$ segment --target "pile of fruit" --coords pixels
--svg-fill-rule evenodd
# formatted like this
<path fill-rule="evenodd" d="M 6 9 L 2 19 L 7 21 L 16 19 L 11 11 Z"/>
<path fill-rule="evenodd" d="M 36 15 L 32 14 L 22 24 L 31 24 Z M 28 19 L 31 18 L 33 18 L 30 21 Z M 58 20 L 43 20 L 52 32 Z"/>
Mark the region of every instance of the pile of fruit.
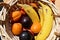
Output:
<path fill-rule="evenodd" d="M 27 4 L 22 4 L 16 3 L 18 4 L 14 5 L 11 7 L 9 12 L 10 22 L 12 24 L 11 27 L 11 31 L 13 35 L 18 36 L 19 36 L 20 40 L 45 40 L 47 38 L 51 31 L 53 23 L 53 12 L 49 5 L 44 2 L 40 1 L 36 2 Z"/>

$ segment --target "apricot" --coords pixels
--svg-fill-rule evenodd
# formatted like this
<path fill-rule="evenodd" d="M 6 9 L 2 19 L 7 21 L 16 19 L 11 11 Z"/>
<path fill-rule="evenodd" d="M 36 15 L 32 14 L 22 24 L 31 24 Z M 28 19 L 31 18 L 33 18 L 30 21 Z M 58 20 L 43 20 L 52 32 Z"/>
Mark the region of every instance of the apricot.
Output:
<path fill-rule="evenodd" d="M 16 11 L 12 12 L 12 17 L 13 21 L 15 21 L 19 20 L 19 19 L 21 16 L 22 15 L 20 11 Z"/>
<path fill-rule="evenodd" d="M 12 33 L 15 35 L 19 35 L 22 31 L 22 25 L 19 23 L 14 23 L 12 26 Z"/>
<path fill-rule="evenodd" d="M 37 33 L 39 33 L 41 30 L 41 24 L 38 22 L 34 22 L 31 27 L 32 28 L 30 28 L 32 32 Z"/>

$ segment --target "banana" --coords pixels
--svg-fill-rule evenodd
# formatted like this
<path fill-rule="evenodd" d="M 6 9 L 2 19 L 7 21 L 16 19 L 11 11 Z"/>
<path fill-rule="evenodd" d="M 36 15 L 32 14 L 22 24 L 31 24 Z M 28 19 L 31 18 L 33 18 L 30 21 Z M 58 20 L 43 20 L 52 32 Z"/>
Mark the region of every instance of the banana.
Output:
<path fill-rule="evenodd" d="M 53 21 L 53 14 L 52 16 L 53 13 L 51 9 L 48 5 L 46 5 L 40 2 L 37 2 L 42 6 L 43 10 L 44 18 L 44 23 L 42 28 L 38 35 L 35 37 L 35 40 L 46 40 L 46 39 L 50 33 L 51 29 L 52 29 Z"/>
<path fill-rule="evenodd" d="M 24 4 L 26 5 L 18 4 L 19 6 L 23 7 L 23 8 L 27 14 L 32 20 L 32 22 L 39 22 L 39 18 L 37 14 L 33 8 L 34 7 Z"/>
<path fill-rule="evenodd" d="M 42 8 L 38 10 L 38 12 L 40 16 L 41 20 L 39 20 L 39 19 L 37 14 L 33 8 L 34 7 L 28 6 L 30 5 L 25 5 L 19 4 L 17 5 L 23 7 L 25 11 L 32 20 L 34 22 L 39 22 L 40 21 L 41 25 L 42 25 L 42 29 L 41 30 L 37 36 L 35 36 L 35 40 L 46 40 L 46 39 L 48 36 L 52 28 L 53 22 L 52 24 L 53 20 L 53 14 L 52 16 L 53 13 L 50 7 L 46 5 L 42 4 L 44 3 L 38 2 L 42 7 Z"/>
<path fill-rule="evenodd" d="M 41 7 L 39 10 L 38 8 L 38 12 L 40 17 L 40 22 L 41 26 L 43 26 L 44 20 L 44 15 Z"/>

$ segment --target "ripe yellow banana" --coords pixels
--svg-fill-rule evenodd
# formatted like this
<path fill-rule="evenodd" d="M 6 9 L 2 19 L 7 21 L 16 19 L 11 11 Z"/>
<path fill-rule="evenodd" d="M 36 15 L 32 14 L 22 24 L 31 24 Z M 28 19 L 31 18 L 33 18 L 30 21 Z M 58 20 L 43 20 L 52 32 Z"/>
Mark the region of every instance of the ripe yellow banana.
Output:
<path fill-rule="evenodd" d="M 53 22 L 53 14 L 52 16 L 53 13 L 50 7 L 49 6 L 44 4 L 40 2 L 37 2 L 42 6 L 43 10 L 44 18 L 44 23 L 42 28 L 38 35 L 36 36 L 35 40 L 46 40 L 46 39 L 48 36 L 52 28 Z"/>
<path fill-rule="evenodd" d="M 40 22 L 41 26 L 43 26 L 44 20 L 44 16 L 42 8 L 41 8 L 37 10 L 39 11 L 38 12 L 40 17 Z"/>
<path fill-rule="evenodd" d="M 39 22 L 39 18 L 36 12 L 33 8 L 32 6 L 27 5 L 17 4 L 22 7 L 23 7 L 28 16 L 32 19 L 32 22 Z"/>

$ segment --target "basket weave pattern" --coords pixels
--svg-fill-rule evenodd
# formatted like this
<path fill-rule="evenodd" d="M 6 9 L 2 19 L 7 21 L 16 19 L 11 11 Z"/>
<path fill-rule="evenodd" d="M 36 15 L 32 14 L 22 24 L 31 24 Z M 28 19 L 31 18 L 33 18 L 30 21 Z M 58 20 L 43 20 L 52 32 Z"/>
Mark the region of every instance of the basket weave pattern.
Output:
<path fill-rule="evenodd" d="M 56 38 L 56 34 L 55 36 L 54 32 L 58 32 L 59 34 L 60 30 L 59 32 L 60 28 L 59 25 L 60 27 L 60 15 L 57 14 L 58 12 L 54 4 L 51 3 L 45 0 L 44 2 L 45 2 L 51 6 L 51 7 L 54 13 L 54 15 L 55 19 L 53 23 L 53 27 L 51 32 L 49 36 L 46 40 L 52 40 L 50 39 L 55 40 Z M 6 34 L 6 29 L 4 24 L 2 25 L 0 25 L 0 34 L 2 38 L 2 40 L 20 40 L 18 39 L 20 38 L 15 36 L 11 39 L 7 33 Z M 5 8 L 3 6 L 3 8 L 0 12 L 0 20 L 5 21 L 6 16 L 7 12 Z M 24 0 L 20 0 L 17 2 L 24 4 L 30 3 L 33 2 L 40 1 L 38 0 L 28 0 L 24 1 L 26 0 L 22 1 Z M 13 1 L 9 1 L 8 3 L 10 6 L 15 4 L 17 1 L 18 0 L 11 0 Z M 52 6 L 50 5 L 54 5 Z M 50 3 L 51 4 L 49 4 L 49 3 Z M 52 35 L 52 36 L 51 37 L 51 35 Z M 54 38 L 53 39 L 53 37 L 54 37 Z M 58 40 L 58 39 L 57 38 L 57 40 Z"/>

